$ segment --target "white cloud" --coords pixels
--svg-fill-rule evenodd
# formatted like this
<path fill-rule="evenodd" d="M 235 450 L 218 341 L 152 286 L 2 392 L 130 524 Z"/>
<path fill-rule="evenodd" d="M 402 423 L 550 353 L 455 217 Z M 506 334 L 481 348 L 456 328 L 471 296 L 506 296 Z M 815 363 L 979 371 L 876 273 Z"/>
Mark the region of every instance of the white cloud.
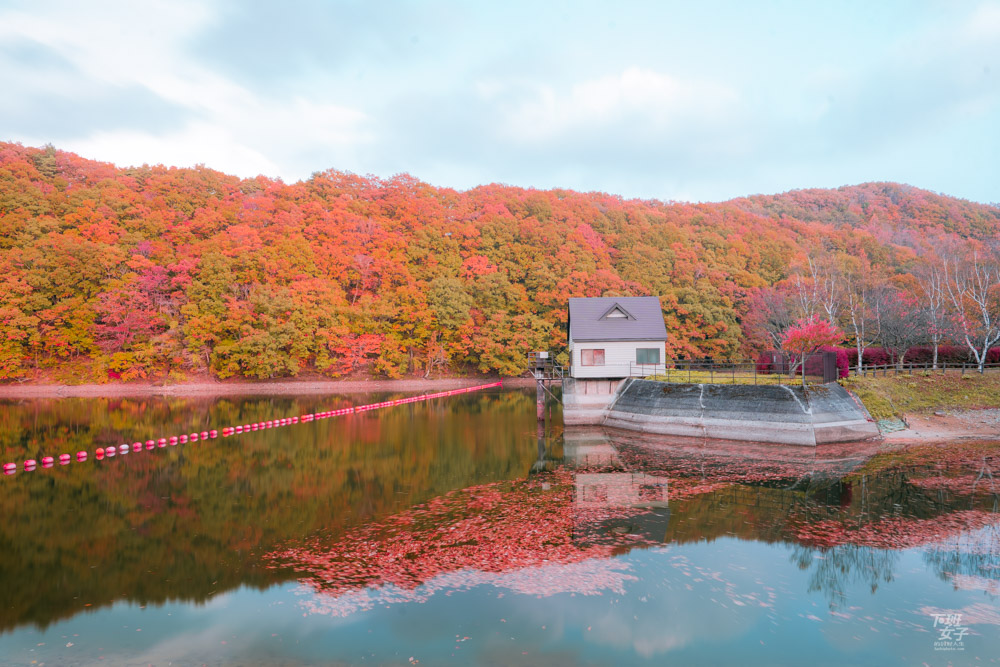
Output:
<path fill-rule="evenodd" d="M 385 176 L 404 170 L 439 185 L 463 188 L 498 181 L 528 186 L 601 190 L 633 196 L 716 200 L 747 193 L 892 179 L 980 200 L 996 200 L 991 154 L 979 150 L 956 171 L 956 147 L 996 144 L 1000 34 L 1000 3 L 994 1 L 946 12 L 927 5 L 898 23 L 890 9 L 865 11 L 870 26 L 843 10 L 757 11 L 733 3 L 725 20 L 704 33 L 708 11 L 694 4 L 663 11 L 669 23 L 651 21 L 652 5 L 616 8 L 617 30 L 610 30 L 602 12 L 578 12 L 570 31 L 561 12 L 541 10 L 529 29 L 513 5 L 482 13 L 473 5 L 443 4 L 438 11 L 457 20 L 443 21 L 423 10 L 386 9 L 370 4 L 285 5 L 266 11 L 208 1 L 94 2 L 10 0 L 0 4 L 0 123 L 6 139 L 36 145 L 47 143 L 120 164 L 160 162 L 182 166 L 198 163 L 244 176 L 262 172 L 291 181 L 329 167 Z"/>
<path fill-rule="evenodd" d="M 965 33 L 970 38 L 978 40 L 994 40 L 1000 38 L 1000 3 L 991 3 L 981 4 L 970 17 L 965 26 Z"/>
<path fill-rule="evenodd" d="M 550 139 L 570 134 L 601 130 L 610 125 L 629 122 L 637 129 L 658 133 L 683 131 L 682 126 L 692 123 L 723 123 L 732 117 L 741 99 L 735 90 L 712 82 L 682 78 L 632 65 L 616 75 L 581 81 L 562 93 L 550 85 L 529 86 L 527 98 L 515 104 L 507 118 L 506 132 L 509 138 L 522 143 Z M 491 98 L 522 92 L 494 84 L 480 84 L 481 93 Z"/>
<path fill-rule="evenodd" d="M 42 15 L 12 11 L 0 14 L 0 40 L 30 42 L 43 45 L 74 67 L 79 75 L 50 78 L 19 77 L 21 95 L 53 93 L 82 97 L 88 87 L 141 88 L 188 116 L 180 129 L 164 132 L 114 129 L 58 141 L 60 146 L 89 157 L 125 165 L 152 163 L 185 166 L 201 163 L 213 168 L 243 176 L 263 174 L 294 179 L 309 175 L 294 158 L 299 153 L 323 153 L 346 169 L 358 164 L 356 148 L 372 140 L 364 112 L 326 99 L 323 90 L 308 98 L 273 99 L 260 96 L 190 58 L 186 45 L 193 35 L 214 25 L 212 13 L 199 3 L 173 1 L 152 3 L 109 3 L 96 7 L 89 3 L 65 3 Z M 35 144 L 50 142 L 51 137 L 19 135 L 12 138 Z"/>
<path fill-rule="evenodd" d="M 159 136 L 137 131 L 118 131 L 97 133 L 82 139 L 65 141 L 63 148 L 91 158 L 115 163 L 122 166 L 160 163 L 170 166 L 193 166 L 201 163 L 217 170 L 246 177 L 260 174 L 273 175 L 279 172 L 278 166 L 261 152 L 242 144 L 217 126 L 204 123 L 191 123 L 181 131 Z"/>

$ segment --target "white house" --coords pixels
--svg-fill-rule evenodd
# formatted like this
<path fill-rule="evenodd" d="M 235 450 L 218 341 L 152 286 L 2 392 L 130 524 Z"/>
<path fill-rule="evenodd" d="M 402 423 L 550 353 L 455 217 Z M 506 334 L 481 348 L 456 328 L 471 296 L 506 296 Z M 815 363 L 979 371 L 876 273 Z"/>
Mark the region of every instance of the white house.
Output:
<path fill-rule="evenodd" d="M 568 348 L 570 356 L 570 376 L 574 378 L 624 378 L 633 375 L 646 375 L 654 373 L 658 364 L 661 370 L 665 361 L 666 330 L 659 299 L 653 296 L 645 297 L 616 297 L 570 298 Z"/>

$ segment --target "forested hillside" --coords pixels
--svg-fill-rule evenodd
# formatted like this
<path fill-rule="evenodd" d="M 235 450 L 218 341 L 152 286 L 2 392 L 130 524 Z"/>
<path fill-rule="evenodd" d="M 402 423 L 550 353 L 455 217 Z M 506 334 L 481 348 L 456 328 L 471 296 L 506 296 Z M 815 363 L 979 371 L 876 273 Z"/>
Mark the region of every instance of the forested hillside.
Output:
<path fill-rule="evenodd" d="M 835 297 L 821 288 L 832 276 L 865 275 L 923 304 L 922 272 L 945 247 L 966 255 L 1000 237 L 1000 209 L 887 182 L 750 197 L 714 205 L 628 200 L 606 194 L 488 185 L 464 192 L 434 187 L 404 175 L 385 180 L 329 170 L 293 185 L 262 177 L 243 180 L 205 168 L 119 168 L 48 147 L 39 149 L 0 143 L 0 379 L 83 381 L 148 378 L 177 380 L 209 373 L 217 377 L 273 378 L 304 374 L 398 376 L 447 372 L 520 373 L 528 350 L 563 348 L 568 296 L 660 295 L 668 331 L 668 356 L 738 357 L 772 345 L 777 316 L 810 315 Z M 830 319 L 847 317 L 848 289 L 844 286 Z"/>

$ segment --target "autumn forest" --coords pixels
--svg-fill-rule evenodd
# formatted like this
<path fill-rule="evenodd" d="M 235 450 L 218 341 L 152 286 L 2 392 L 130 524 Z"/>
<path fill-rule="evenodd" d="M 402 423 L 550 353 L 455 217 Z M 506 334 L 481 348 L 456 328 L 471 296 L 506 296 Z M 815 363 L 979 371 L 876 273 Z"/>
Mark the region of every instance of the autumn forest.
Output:
<path fill-rule="evenodd" d="M 843 345 L 864 355 L 869 347 L 897 360 L 913 346 L 935 346 L 977 361 L 990 351 L 990 326 L 979 314 L 997 313 L 995 240 L 1000 234 L 1000 209 L 893 183 L 870 183 L 831 190 L 802 190 L 708 204 L 629 200 L 607 194 L 488 185 L 465 191 L 434 187 L 405 174 L 385 180 L 329 170 L 292 185 L 264 177 L 241 179 L 206 168 L 116 167 L 55 149 L 0 143 L 0 380 L 83 382 L 138 379 L 176 381 L 194 377 L 236 378 L 432 376 L 445 373 L 520 374 L 528 350 L 564 350 L 567 297 L 657 294 L 667 322 L 667 357 L 743 358 L 780 344 L 785 330 L 803 317 L 824 317 L 844 331 Z M 983 274 L 987 279 L 981 294 L 968 289 Z"/>

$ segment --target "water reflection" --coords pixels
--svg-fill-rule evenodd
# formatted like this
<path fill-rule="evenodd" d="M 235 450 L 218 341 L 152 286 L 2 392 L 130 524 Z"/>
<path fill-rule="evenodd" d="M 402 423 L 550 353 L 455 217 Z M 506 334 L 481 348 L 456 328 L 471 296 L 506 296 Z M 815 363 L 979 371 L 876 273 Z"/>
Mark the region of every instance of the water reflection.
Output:
<path fill-rule="evenodd" d="M 536 463 L 529 478 L 465 489 L 367 527 L 355 535 L 320 539 L 271 554 L 278 562 L 293 565 L 315 589 L 335 599 L 364 589 L 368 605 L 427 599 L 437 591 L 488 584 L 534 595 L 601 592 L 594 576 L 579 577 L 580 564 L 610 557 L 638 547 L 711 541 L 726 537 L 790 545 L 790 563 L 809 572 L 808 592 L 824 592 L 831 610 L 846 606 L 846 592 L 862 584 L 874 594 L 882 584 L 894 581 L 901 549 L 921 547 L 940 577 L 990 591 L 1000 569 L 1000 551 L 995 543 L 969 545 L 970 536 L 997 529 L 996 494 L 964 487 L 948 491 L 924 482 L 930 473 L 964 479 L 963 468 L 992 458 L 992 446 L 965 445 L 951 449 L 948 463 L 927 465 L 928 451 L 878 454 L 878 445 L 827 448 L 767 447 L 726 443 L 691 444 L 585 428 L 565 429 L 561 450 L 547 453 L 544 471 Z M 608 591 L 618 591 L 623 580 L 620 572 L 603 580 Z M 322 611 L 356 609 L 356 605 L 327 604 Z M 560 586 L 545 584 L 557 576 Z"/>
<path fill-rule="evenodd" d="M 255 636 L 304 628 L 321 636 L 293 658 L 278 650 L 276 662 L 328 661 L 332 643 L 376 652 L 358 629 L 380 633 L 385 647 L 433 646 L 444 663 L 457 644 L 445 628 L 473 626 L 491 640 L 479 646 L 478 662 L 534 664 L 546 645 L 550 661 L 618 663 L 670 654 L 681 662 L 769 662 L 770 655 L 752 653 L 776 632 L 792 647 L 801 635 L 808 645 L 845 646 L 872 628 L 888 630 L 878 646 L 924 631 L 927 610 L 957 608 L 992 630 L 1000 584 L 1000 520 L 992 474 L 1000 459 L 997 443 L 956 443 L 949 447 L 890 450 L 869 446 L 807 448 L 682 442 L 594 428 L 538 431 L 531 393 L 501 392 L 270 431 L 2 479 L 0 498 L 0 585 L 5 593 L 0 628 L 34 647 L 25 624 L 80 623 L 118 613 L 116 601 L 157 608 L 187 618 L 186 634 L 171 634 L 165 623 L 155 645 L 138 643 L 132 658 L 184 656 L 182 635 L 204 650 L 238 631 L 228 617 L 237 601 L 269 599 L 239 613 L 240 625 Z M 0 406 L 4 450 L 14 458 L 45 449 L 50 438 L 119 442 L 167 431 L 196 430 L 193 425 L 255 421 L 258 415 L 312 412 L 330 397 L 207 401 L 65 402 Z M 714 654 L 712 647 L 728 642 L 740 650 Z M 888 655 L 907 655 L 903 640 Z"/>
<path fill-rule="evenodd" d="M 267 567 L 261 556 L 285 541 L 323 532 L 336 535 L 424 500 L 481 482 L 524 476 L 534 456 L 526 446 L 535 424 L 526 395 L 515 392 L 494 392 L 460 397 L 229 438 L 0 478 L 0 585 L 6 604 L 0 608 L 0 630 L 31 622 L 42 626 L 82 611 L 92 611 L 123 599 L 146 605 L 181 599 L 202 604 L 221 592 L 243 585 L 261 589 L 295 578 L 295 572 Z M 290 397 L 199 399 L 75 399 L 0 403 L 3 460 L 20 459 L 60 450 L 87 449 L 177 432 L 192 432 L 202 425 L 258 421 L 275 414 L 300 414 L 326 407 L 394 398 L 394 396 Z"/>

